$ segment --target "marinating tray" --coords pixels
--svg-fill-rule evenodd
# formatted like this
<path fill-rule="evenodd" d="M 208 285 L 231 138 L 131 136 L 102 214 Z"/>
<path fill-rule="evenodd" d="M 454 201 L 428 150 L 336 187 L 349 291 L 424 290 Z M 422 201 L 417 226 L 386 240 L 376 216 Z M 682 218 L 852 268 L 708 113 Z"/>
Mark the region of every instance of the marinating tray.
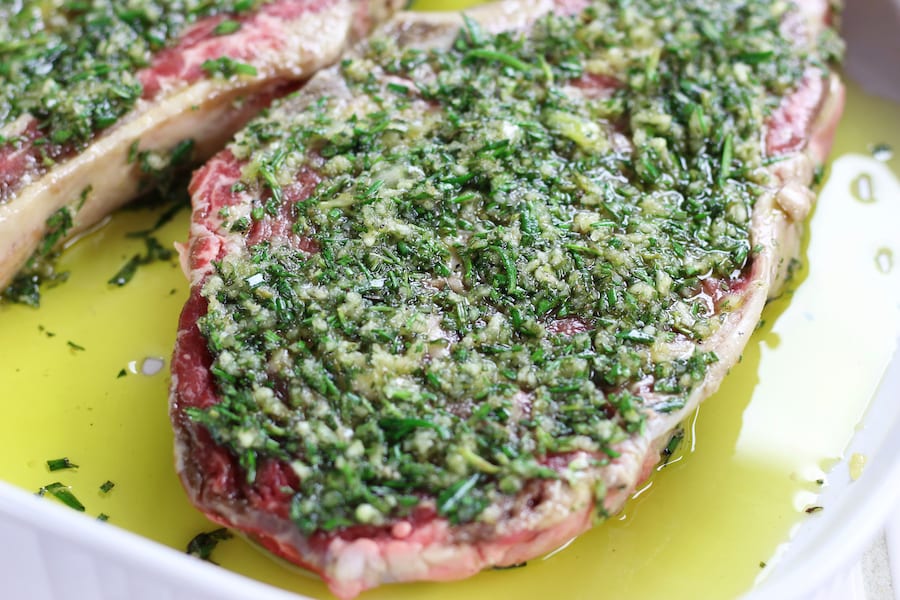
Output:
<path fill-rule="evenodd" d="M 849 80 L 847 106 L 804 243 L 801 264 L 784 295 L 770 303 L 739 364 L 685 426 L 687 435 L 676 452 L 627 503 L 624 512 L 551 554 L 517 569 L 490 571 L 461 582 L 391 585 L 362 594 L 361 599 L 538 598 L 802 598 L 860 554 L 900 499 L 900 357 L 897 353 L 900 311 L 900 105 L 869 95 Z M 0 595 L 5 598 L 253 598 L 261 600 L 332 597 L 317 578 L 273 558 L 239 536 L 219 542 L 208 563 L 184 552 L 193 537 L 218 528 L 190 505 L 175 474 L 168 411 L 168 368 L 179 312 L 188 294 L 188 284 L 175 261 L 142 266 L 125 287 L 107 282 L 144 245 L 141 239 L 127 236 L 156 221 L 165 208 L 123 210 L 67 247 L 58 264 L 69 280 L 44 292 L 40 309 L 0 303 L 0 387 L 3 405 L 0 441 Z M 186 207 L 155 233 L 164 245 L 186 240 L 189 214 Z M 53 498 L 54 483 L 72 493 L 84 510 L 74 510 Z M 51 471 L 48 462 L 65 457 L 78 467 Z M 429 8 L 458 6 L 435 1 Z"/>

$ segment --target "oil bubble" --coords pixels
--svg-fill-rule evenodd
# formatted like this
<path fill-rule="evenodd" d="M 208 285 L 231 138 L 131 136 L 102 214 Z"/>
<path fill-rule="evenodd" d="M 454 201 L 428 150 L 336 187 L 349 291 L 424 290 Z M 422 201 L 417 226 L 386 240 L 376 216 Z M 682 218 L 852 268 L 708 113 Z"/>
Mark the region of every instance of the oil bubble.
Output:
<path fill-rule="evenodd" d="M 860 202 L 868 204 L 876 202 L 872 177 L 869 173 L 860 173 L 851 183 L 851 194 Z"/>

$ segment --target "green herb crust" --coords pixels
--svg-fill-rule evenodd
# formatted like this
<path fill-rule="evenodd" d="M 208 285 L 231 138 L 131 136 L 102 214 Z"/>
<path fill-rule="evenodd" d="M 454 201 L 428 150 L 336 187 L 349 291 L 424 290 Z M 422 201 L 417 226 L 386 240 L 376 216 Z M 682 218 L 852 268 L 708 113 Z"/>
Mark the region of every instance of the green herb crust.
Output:
<path fill-rule="evenodd" d="M 238 457 L 250 482 L 264 457 L 285 461 L 298 476 L 290 516 L 304 534 L 359 524 L 387 524 L 425 502 L 454 524 L 498 519 L 494 506 L 519 493 L 532 478 L 564 478 L 614 459 L 617 445 L 642 432 L 648 413 L 679 410 L 717 357 L 697 347 L 717 330 L 724 308 L 711 298 L 738 284 L 751 256 L 750 214 L 766 180 L 763 134 L 766 117 L 812 64 L 825 65 L 829 50 L 795 48 L 778 31 L 789 5 L 781 2 L 621 1 L 595 4 L 578 17 L 542 17 L 528 33 L 488 34 L 469 19 L 449 50 L 416 51 L 376 36 L 362 53 L 342 62 L 339 75 L 352 97 L 339 89 L 299 110 L 289 101 L 249 126 L 230 149 L 243 164 L 243 180 L 231 189 L 252 199 L 247 215 L 220 212 L 235 232 L 278 215 L 288 186 L 309 170 L 324 176 L 311 196 L 293 204 L 294 230 L 314 252 L 264 242 L 219 261 L 203 288 L 209 311 L 199 322 L 211 353 L 220 404 L 187 412 Z M 549 467 L 559 455 L 569 456 L 568 467 Z M 606 490 L 597 482 L 598 507 Z"/>
<path fill-rule="evenodd" d="M 221 13 L 236 14 L 254 9 L 262 0 L 111 0 L 22 0 L 0 4 L 0 128 L 27 114 L 38 120 L 43 139 L 55 145 L 71 144 L 80 148 L 98 131 L 110 126 L 132 109 L 142 94 L 142 86 L 135 73 L 149 65 L 153 54 L 172 44 L 186 27 L 200 18 Z M 16 141 L 0 137 L 0 145 Z"/>

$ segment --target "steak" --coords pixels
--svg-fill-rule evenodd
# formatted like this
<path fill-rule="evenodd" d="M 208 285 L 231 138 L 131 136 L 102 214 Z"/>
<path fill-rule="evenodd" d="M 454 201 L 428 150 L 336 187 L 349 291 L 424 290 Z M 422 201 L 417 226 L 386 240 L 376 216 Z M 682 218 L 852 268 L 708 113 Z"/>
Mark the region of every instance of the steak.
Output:
<path fill-rule="evenodd" d="M 511 0 L 456 15 L 400 13 L 370 39 L 250 125 L 195 174 L 191 186 L 193 218 L 182 261 L 192 284 L 173 356 L 170 412 L 176 435 L 176 467 L 192 502 L 214 521 L 243 531 L 271 551 L 320 575 L 341 599 L 387 582 L 458 579 L 491 567 L 511 566 L 553 550 L 618 510 L 653 469 L 676 429 L 736 364 L 768 298 L 780 293 L 795 260 L 804 220 L 813 206 L 815 171 L 825 160 L 843 104 L 842 84 L 828 66 L 841 52 L 826 2 L 599 1 L 594 3 Z"/>
<path fill-rule="evenodd" d="M 196 160 L 212 155 L 263 106 L 339 56 L 348 39 L 365 34 L 373 20 L 384 18 L 389 5 L 347 0 L 292 0 L 200 2 L 196 0 L 147 1 L 125 9 L 108 0 L 71 4 L 47 12 L 43 3 L 30 0 L 0 6 L 0 37 L 4 40 L 0 110 L 0 288 L 4 288 L 38 247 L 49 246 L 92 225 L 138 193 L 143 174 L 139 157 L 151 152 L 166 154 L 190 139 Z M 62 232 L 51 217 L 62 210 L 70 223 Z M 49 232 L 54 238 L 42 241 Z"/>

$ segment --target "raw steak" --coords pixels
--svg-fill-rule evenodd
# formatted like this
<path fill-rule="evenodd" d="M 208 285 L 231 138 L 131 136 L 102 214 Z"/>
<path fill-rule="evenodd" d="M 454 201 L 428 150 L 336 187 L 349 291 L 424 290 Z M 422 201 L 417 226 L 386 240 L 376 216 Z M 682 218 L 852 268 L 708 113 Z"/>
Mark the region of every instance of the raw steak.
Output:
<path fill-rule="evenodd" d="M 50 232 L 49 246 L 93 224 L 138 193 L 142 173 L 138 157 L 147 150 L 165 154 L 186 140 L 193 140 L 195 159 L 205 158 L 219 150 L 235 132 L 272 99 L 339 56 L 348 39 L 364 34 L 372 21 L 386 16 L 388 3 L 347 0 L 270 0 L 266 2 L 148 2 L 125 8 L 101 1 L 47 8 L 47 3 L 29 0 L 1 7 L 3 57 L 0 77 L 4 98 L 0 104 L 0 289 L 4 288 Z M 50 218 L 61 209 L 72 222 L 61 231 Z M 121 73 L 115 69 L 124 60 L 143 67 Z"/>
<path fill-rule="evenodd" d="M 244 531 L 271 551 L 321 575 L 335 595 L 346 599 L 383 582 L 461 579 L 493 566 L 514 565 L 553 550 L 619 509 L 651 471 L 678 425 L 713 391 L 738 359 L 766 304 L 789 277 L 804 220 L 812 205 L 814 172 L 826 157 L 843 104 L 843 87 L 827 66 L 840 51 L 826 3 L 810 0 L 794 5 L 762 2 L 526 2 L 518 0 L 483 6 L 461 15 L 400 14 L 371 40 L 252 124 L 196 174 L 192 183 L 193 221 L 183 260 L 193 291 L 182 315 L 172 366 L 171 416 L 176 432 L 177 469 L 192 501 L 213 520 Z"/>

